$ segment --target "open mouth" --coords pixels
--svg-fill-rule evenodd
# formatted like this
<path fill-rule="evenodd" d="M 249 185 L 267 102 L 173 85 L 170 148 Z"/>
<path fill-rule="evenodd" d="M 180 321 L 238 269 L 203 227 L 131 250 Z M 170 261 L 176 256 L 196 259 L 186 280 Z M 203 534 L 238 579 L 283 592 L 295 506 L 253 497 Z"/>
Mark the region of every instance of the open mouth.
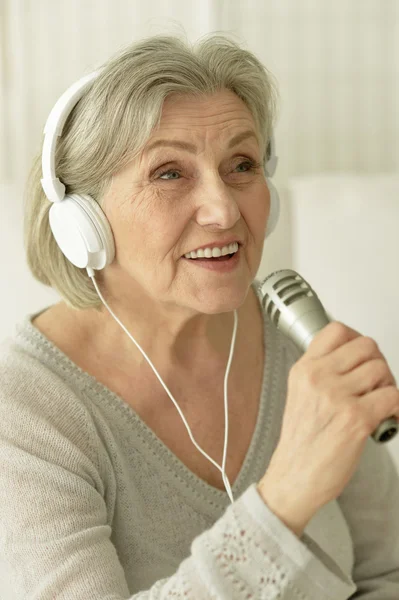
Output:
<path fill-rule="evenodd" d="M 186 260 L 190 260 L 192 262 L 210 262 L 208 263 L 217 262 L 227 262 L 233 258 L 237 253 L 238 255 L 238 249 L 237 252 L 233 252 L 233 254 L 227 254 L 224 256 L 212 256 L 209 258 L 186 258 Z"/>
<path fill-rule="evenodd" d="M 241 254 L 239 245 L 237 250 L 218 257 L 202 257 L 192 258 L 184 256 L 184 260 L 195 268 L 201 268 L 219 273 L 229 273 L 234 271 L 240 263 L 240 258 Z"/>
<path fill-rule="evenodd" d="M 208 258 L 204 257 L 192 258 L 187 258 L 186 260 L 194 261 L 219 262 L 226 262 L 228 261 L 237 254 L 238 250 L 234 253 L 228 254 L 224 256 L 216 257 L 212 257 Z"/>
<path fill-rule="evenodd" d="M 189 269 L 200 269 L 206 271 L 215 273 L 219 276 L 226 276 L 230 273 L 234 273 L 241 263 L 241 254 L 240 249 L 242 244 L 237 241 L 221 246 L 204 247 L 185 253 L 183 257 L 190 265 Z"/>
<path fill-rule="evenodd" d="M 238 253 L 240 246 L 239 242 L 234 242 L 229 244 L 222 247 L 204 248 L 186 253 L 183 257 L 191 261 L 198 261 L 203 263 L 210 262 L 228 262 Z"/>

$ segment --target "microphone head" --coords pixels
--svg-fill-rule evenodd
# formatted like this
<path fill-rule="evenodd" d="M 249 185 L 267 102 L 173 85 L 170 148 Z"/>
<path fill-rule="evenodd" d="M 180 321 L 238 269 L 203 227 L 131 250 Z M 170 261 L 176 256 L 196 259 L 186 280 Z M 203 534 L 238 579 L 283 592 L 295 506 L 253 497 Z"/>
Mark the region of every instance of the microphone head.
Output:
<path fill-rule="evenodd" d="M 315 336 L 330 320 L 326 313 L 322 304 L 316 293 L 306 281 L 295 271 L 288 269 L 272 272 L 260 285 L 263 308 L 273 324 L 293 341 L 304 352 Z"/>

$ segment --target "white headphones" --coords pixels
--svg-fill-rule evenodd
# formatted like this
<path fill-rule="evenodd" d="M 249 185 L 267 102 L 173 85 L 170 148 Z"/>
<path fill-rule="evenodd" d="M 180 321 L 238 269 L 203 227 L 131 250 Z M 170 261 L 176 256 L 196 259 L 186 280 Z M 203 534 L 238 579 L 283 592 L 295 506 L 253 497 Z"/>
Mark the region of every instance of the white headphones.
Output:
<path fill-rule="evenodd" d="M 46 196 L 53 204 L 49 212 L 50 227 L 57 243 L 63 253 L 70 262 L 78 267 L 100 270 L 113 261 L 115 253 L 114 240 L 110 225 L 104 213 L 97 202 L 87 195 L 73 194 L 65 195 L 65 185 L 56 177 L 55 168 L 55 154 L 57 138 L 62 135 L 63 127 L 70 112 L 80 99 L 89 85 L 98 75 L 101 71 L 95 71 L 80 79 L 67 89 L 58 100 L 51 111 L 44 128 L 44 140 L 42 154 L 42 176 L 41 183 Z M 270 213 L 265 237 L 269 236 L 274 230 L 278 222 L 280 211 L 280 204 L 278 192 L 270 179 L 274 174 L 278 159 L 275 153 L 275 142 L 272 134 L 270 146 L 270 156 L 264 168 L 270 195 Z"/>

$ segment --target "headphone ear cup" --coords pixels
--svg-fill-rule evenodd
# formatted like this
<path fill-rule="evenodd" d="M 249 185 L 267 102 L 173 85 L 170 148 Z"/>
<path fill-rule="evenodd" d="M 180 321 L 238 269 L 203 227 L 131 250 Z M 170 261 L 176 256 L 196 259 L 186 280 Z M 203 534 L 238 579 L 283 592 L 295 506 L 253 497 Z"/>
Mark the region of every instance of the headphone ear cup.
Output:
<path fill-rule="evenodd" d="M 270 209 L 268 221 L 266 230 L 265 235 L 265 239 L 274 231 L 278 222 L 280 214 L 280 201 L 278 192 L 276 188 L 272 182 L 270 178 L 266 177 L 266 179 L 270 195 Z"/>
<path fill-rule="evenodd" d="M 63 201 L 53 203 L 49 212 L 49 220 L 51 229 L 57 243 L 62 252 L 71 263 L 80 268 L 90 267 L 97 270 L 103 269 L 106 265 L 111 263 L 115 255 L 115 249 L 112 231 L 107 219 L 97 202 L 87 195 L 70 194 L 64 197 Z"/>

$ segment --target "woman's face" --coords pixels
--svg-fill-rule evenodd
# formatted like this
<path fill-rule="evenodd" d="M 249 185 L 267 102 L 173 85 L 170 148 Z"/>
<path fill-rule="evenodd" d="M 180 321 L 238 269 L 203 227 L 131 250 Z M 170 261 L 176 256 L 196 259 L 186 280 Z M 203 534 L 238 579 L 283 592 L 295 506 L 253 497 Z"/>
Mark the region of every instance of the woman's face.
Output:
<path fill-rule="evenodd" d="M 165 101 L 159 128 L 154 130 L 141 155 L 113 177 L 112 184 L 105 197 L 103 205 L 114 235 L 116 253 L 114 262 L 104 270 L 104 284 L 113 286 L 112 295 L 124 293 L 140 300 L 152 299 L 171 308 L 183 308 L 192 312 L 213 314 L 233 310 L 243 303 L 260 263 L 266 226 L 270 208 L 270 198 L 262 166 L 250 168 L 261 162 L 261 152 L 253 119 L 249 110 L 241 99 L 227 89 L 203 100 L 190 96 L 170 96 Z M 238 242 L 238 252 L 230 258 L 188 258 L 183 255 L 202 248 L 222 247 Z M 239 134 L 243 134 L 240 141 L 232 142 Z M 191 146 L 183 149 L 182 144 Z"/>

